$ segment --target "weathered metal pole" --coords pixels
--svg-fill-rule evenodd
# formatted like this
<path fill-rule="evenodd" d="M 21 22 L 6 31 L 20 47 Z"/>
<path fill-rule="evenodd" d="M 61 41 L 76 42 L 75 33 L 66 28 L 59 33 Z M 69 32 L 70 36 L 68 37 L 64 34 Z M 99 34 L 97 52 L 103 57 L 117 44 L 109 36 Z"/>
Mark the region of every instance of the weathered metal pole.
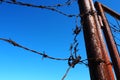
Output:
<path fill-rule="evenodd" d="M 96 23 L 94 14 L 96 14 L 96 11 L 92 10 L 91 2 L 93 1 L 87 0 L 78 0 L 79 8 L 80 8 L 81 22 L 83 26 L 83 29 L 85 41 L 87 53 L 89 67 L 91 80 L 112 80 L 108 77 L 110 76 L 108 75 L 104 60 L 102 53 L 101 45 L 99 34 L 97 28 L 97 23 Z"/>
<path fill-rule="evenodd" d="M 112 16 L 120 20 L 120 14 L 117 13 L 104 5 L 101 5 L 105 12 L 106 12 Z"/>
<path fill-rule="evenodd" d="M 101 4 L 97 2 L 95 4 L 100 16 L 102 17 L 103 25 L 104 23 L 103 30 L 105 37 L 106 41 L 109 51 L 110 55 L 113 65 L 117 79 L 118 80 L 120 80 L 120 58 L 115 44 L 114 39 L 111 32 L 110 27 L 105 16 L 104 11 Z"/>
<path fill-rule="evenodd" d="M 97 15 L 97 12 L 95 8 L 93 2 L 93 0 L 89 0 L 91 5 L 91 9 L 92 11 L 96 11 L 96 13 L 93 15 L 95 20 L 97 32 L 98 32 L 98 35 L 101 46 L 102 53 L 103 59 L 105 62 L 105 69 L 107 70 L 106 74 L 108 78 L 109 76 L 109 80 L 114 80 L 115 78 L 114 79 L 114 74 L 112 68 L 112 67 L 109 56 L 108 55 L 107 49 L 104 41 L 101 27 L 104 25 L 100 23 L 102 23 L 102 22 L 100 18 L 101 17 Z"/>

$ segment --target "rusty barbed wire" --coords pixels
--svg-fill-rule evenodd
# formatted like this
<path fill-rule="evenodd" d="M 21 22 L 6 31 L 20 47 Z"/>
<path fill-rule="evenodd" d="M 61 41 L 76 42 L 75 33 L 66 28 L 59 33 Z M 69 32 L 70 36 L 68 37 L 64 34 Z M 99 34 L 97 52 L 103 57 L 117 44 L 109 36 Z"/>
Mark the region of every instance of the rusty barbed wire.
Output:
<path fill-rule="evenodd" d="M 74 17 L 78 15 L 79 14 L 67 14 L 55 8 L 56 7 L 64 6 L 63 5 L 63 4 L 56 4 L 56 6 L 48 6 L 40 5 L 36 5 L 28 3 L 21 2 L 15 1 L 11 0 L 13 1 L 0 0 L 1 3 L 5 2 L 3 3 L 5 3 L 18 5 L 30 7 L 32 7 L 44 9 L 50 10 L 58 13 L 68 17 Z M 70 0 L 70 2 L 65 3 L 64 5 L 68 5 L 68 3 L 70 3 L 74 1 L 77 1 L 75 0 Z"/>
<path fill-rule="evenodd" d="M 110 26 L 114 40 L 117 50 L 119 54 L 119 57 L 120 55 L 119 51 L 120 52 L 119 48 L 120 46 L 120 35 L 118 38 L 117 34 L 118 36 L 120 33 L 120 25 L 118 21 L 119 20 L 113 17 L 115 19 L 116 23 L 116 25 L 111 22 L 108 20 L 108 22 Z M 118 41 L 119 41 L 119 42 L 118 43 Z"/>
<path fill-rule="evenodd" d="M 115 25 L 110 22 L 108 23 L 110 23 L 110 27 L 113 32 L 120 33 L 120 28 L 119 28 Z"/>
<path fill-rule="evenodd" d="M 89 61 L 88 60 L 93 62 L 95 64 L 105 63 L 107 65 L 112 65 L 112 63 L 110 61 L 106 62 L 106 61 L 100 58 L 92 58 L 81 60 L 77 58 L 76 61 L 78 62 L 75 64 L 83 64 L 88 67 L 90 65 L 87 63 L 85 63 L 85 61 Z M 69 66 L 66 71 L 61 80 L 64 80 L 68 74 L 71 68 L 73 68 L 73 66 Z M 74 65 L 74 64 L 73 63 L 73 65 Z"/>
<path fill-rule="evenodd" d="M 73 29 L 73 33 L 74 37 L 73 42 L 70 46 L 69 51 L 70 49 L 70 56 L 68 60 L 68 65 L 73 67 L 80 62 L 81 58 L 81 56 L 76 53 L 79 51 L 78 47 L 79 43 L 78 42 L 77 37 L 81 31 L 82 29 L 81 25 L 79 28 L 78 23 L 78 17 L 80 16 L 76 16 L 76 21 L 75 19 L 76 26 L 74 30 Z"/>
<path fill-rule="evenodd" d="M 61 58 L 56 58 L 49 56 L 44 52 L 42 53 L 28 48 L 21 45 L 10 39 L 0 38 L 0 40 L 7 42 L 13 45 L 14 46 L 18 47 L 31 52 L 41 55 L 43 58 L 47 58 L 55 60 L 61 60 L 65 61 L 68 60 L 69 62 L 69 58 L 63 58 L 65 59 Z M 104 60 L 98 59 L 87 59 L 81 60 L 81 56 L 77 56 L 77 58 L 71 59 L 74 61 L 71 62 L 71 66 L 69 66 L 69 67 L 66 71 L 63 77 L 62 76 L 62 80 L 64 80 L 67 75 L 72 67 L 73 69 L 75 65 L 78 64 L 83 64 L 87 66 L 89 66 L 87 62 L 86 64 L 85 61 L 91 60 L 97 63 L 100 62 L 98 63 L 105 62 Z"/>
<path fill-rule="evenodd" d="M 120 33 L 120 30 L 117 29 L 111 26 L 112 31 L 118 33 Z"/>
<path fill-rule="evenodd" d="M 63 77 L 62 76 L 62 80 L 64 80 L 67 75 L 72 67 L 73 69 L 75 65 L 79 63 L 81 64 L 81 63 L 86 65 L 87 67 L 88 65 L 89 64 L 85 63 L 85 61 L 92 60 L 94 59 L 89 59 L 81 60 L 81 56 L 77 54 L 78 50 L 79 50 L 78 47 L 79 43 L 78 42 L 77 37 L 81 31 L 82 27 L 79 27 L 77 24 L 76 27 L 74 31 L 73 30 L 73 34 L 76 36 L 74 36 L 74 40 L 70 47 L 70 57 L 68 58 L 63 58 L 65 59 L 60 58 L 56 58 L 49 56 L 44 52 L 42 53 L 28 48 L 21 45 L 10 39 L 0 38 L 0 40 L 7 42 L 13 45 L 14 46 L 16 46 L 25 50 L 35 53 L 40 55 L 44 58 L 47 58 L 55 60 L 68 60 L 69 63 L 70 61 L 69 66 L 69 67 L 66 71 Z M 59 7 L 69 5 L 72 3 L 70 1 L 78 1 L 76 0 L 68 0 L 68 2 L 65 3 L 67 4 L 58 4 L 53 6 L 49 6 L 35 5 L 22 2 L 16 2 L 16 0 L 10 0 L 13 2 L 2 0 L 0 0 L 1 2 L 5 2 L 6 3 L 20 5 L 30 7 L 34 7 L 44 9 L 46 9 L 57 12 L 68 17 L 74 17 L 78 18 L 79 16 L 80 15 L 75 15 L 67 14 L 58 10 L 55 8 L 53 7 Z M 99 59 L 95 61 L 98 63 L 105 62 L 104 60 Z M 77 18 L 76 20 L 76 25 L 77 23 Z"/>
<path fill-rule="evenodd" d="M 113 36 L 116 40 L 120 41 L 120 37 L 119 39 L 118 37 L 113 35 Z M 118 46 L 120 46 L 120 43 L 114 43 Z"/>
<path fill-rule="evenodd" d="M 69 6 L 76 1 L 77 3 L 77 0 L 67 0 L 65 3 L 61 4 L 57 4 L 50 6 L 52 5 L 48 6 L 46 7 L 55 7 L 59 8 L 57 7 Z"/>
<path fill-rule="evenodd" d="M 55 60 L 68 60 L 68 58 L 63 58 L 65 59 L 60 58 L 56 58 L 49 56 L 44 52 L 44 53 L 39 52 L 32 49 L 30 49 L 21 45 L 10 39 L 0 38 L 0 40 L 7 42 L 13 45 L 14 46 L 18 47 L 31 52 L 41 55 L 43 58 L 47 58 Z"/>
<path fill-rule="evenodd" d="M 71 68 L 71 66 L 69 66 L 61 80 L 64 80 L 69 72 Z"/>
<path fill-rule="evenodd" d="M 112 31 L 118 33 L 120 33 L 120 23 L 117 21 L 119 20 L 113 17 L 115 20 L 117 25 L 116 25 L 109 21 L 108 22 L 110 25 Z"/>
<path fill-rule="evenodd" d="M 82 26 L 78 27 L 78 17 L 80 16 L 76 16 L 76 21 L 75 19 L 76 26 L 74 30 L 73 31 L 74 39 L 73 37 L 73 42 L 70 46 L 69 51 L 70 49 L 70 56 L 68 60 L 68 64 L 70 68 L 71 67 L 74 68 L 76 64 L 80 63 L 84 63 L 83 64 L 85 63 L 81 60 L 81 56 L 77 54 L 78 50 L 79 50 L 78 47 L 79 43 L 78 42 L 77 37 L 81 31 L 82 27 L 80 27 Z M 65 73 L 64 78 L 66 75 Z M 67 70 L 66 73 L 68 73 Z M 68 69 L 69 69 L 69 68 L 68 67 Z M 63 80 L 63 79 L 62 78 L 62 80 Z"/>
<path fill-rule="evenodd" d="M 83 64 L 87 66 L 88 66 L 88 63 L 83 62 L 89 60 L 87 59 L 84 60 L 76 59 L 76 61 L 79 61 L 75 64 L 73 64 L 67 68 L 67 69 L 61 80 L 64 80 L 68 74 L 71 68 L 74 68 L 72 67 L 79 63 L 80 65 L 82 63 Z"/>
<path fill-rule="evenodd" d="M 120 30 L 120 24 L 118 20 L 119 19 L 113 18 L 115 19 L 117 24 Z"/>
<path fill-rule="evenodd" d="M 41 55 L 43 58 L 47 58 L 57 60 L 68 60 L 70 58 L 56 58 L 49 56 L 44 52 L 43 53 L 41 52 L 36 51 L 32 49 L 30 49 L 21 45 L 10 39 L 0 38 L 1 41 L 4 41 L 9 43 L 14 46 L 18 47 L 31 52 Z M 80 60 L 76 62 L 80 63 L 85 63 L 83 62 L 90 60 L 94 60 L 92 59 L 87 59 L 81 60 L 81 59 L 80 56 L 76 56 L 80 58 L 80 59 L 76 58 L 76 60 Z"/>

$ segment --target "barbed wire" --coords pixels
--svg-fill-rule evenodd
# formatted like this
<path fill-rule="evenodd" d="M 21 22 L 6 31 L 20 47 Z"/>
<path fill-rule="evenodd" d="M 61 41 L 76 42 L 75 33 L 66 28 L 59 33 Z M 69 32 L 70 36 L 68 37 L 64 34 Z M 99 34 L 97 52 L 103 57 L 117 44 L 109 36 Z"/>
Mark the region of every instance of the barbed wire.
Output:
<path fill-rule="evenodd" d="M 55 8 L 55 7 L 59 7 L 70 4 L 71 3 L 75 1 L 78 1 L 76 0 L 71 0 L 67 2 L 64 4 L 57 4 L 54 6 L 50 6 L 38 5 L 27 3 L 21 2 L 14 0 L 8 1 L 4 0 L 0 0 L 1 3 L 5 2 L 3 3 L 5 3 L 18 5 L 30 7 L 38 8 L 50 10 L 58 13 L 68 17 L 75 17 L 79 15 L 77 14 L 67 14 Z"/>
<path fill-rule="evenodd" d="M 74 39 L 73 40 L 73 44 L 72 42 L 69 49 L 70 51 L 70 56 L 68 61 L 68 65 L 73 67 L 77 64 L 78 64 L 81 59 L 81 56 L 77 54 L 79 50 L 78 47 L 79 43 L 77 39 L 77 37 L 81 31 L 82 29 L 82 27 L 80 26 L 78 26 L 78 17 L 80 16 L 76 16 L 76 21 L 75 19 L 76 26 L 74 30 L 73 31 Z"/>
<path fill-rule="evenodd" d="M 116 30 L 118 32 L 118 34 L 120 34 L 120 24 L 119 22 L 118 19 L 114 18 L 117 24 L 117 30 Z M 120 38 L 118 38 L 117 36 L 114 35 L 114 38 L 117 39 L 118 41 L 120 41 Z M 116 43 L 117 46 L 120 46 L 120 43 Z M 120 37 L 120 36 L 119 36 Z M 119 51 L 119 50 L 118 51 Z"/>
<path fill-rule="evenodd" d="M 120 30 L 117 29 L 112 26 L 111 27 L 111 28 L 113 32 L 120 33 Z"/>
<path fill-rule="evenodd" d="M 59 8 L 57 7 L 69 6 L 76 1 L 78 0 L 67 0 L 65 3 L 61 4 L 57 4 L 50 6 L 52 5 L 48 6 L 46 7 L 55 7 Z"/>
<path fill-rule="evenodd" d="M 71 64 L 70 66 L 69 64 L 69 67 L 66 72 L 62 79 L 63 80 L 64 80 L 68 73 L 69 73 L 70 69 L 74 67 L 76 64 L 81 63 L 85 64 L 84 61 L 86 60 L 81 60 L 81 57 L 79 56 L 77 56 L 77 50 L 78 52 L 77 46 L 78 48 L 78 43 L 76 38 L 81 30 L 80 26 L 79 28 L 77 24 L 78 20 L 77 22 L 79 15 L 80 14 L 77 15 L 67 14 L 55 8 L 58 8 L 56 7 L 68 6 L 72 4 L 74 2 L 78 0 L 68 0 L 66 3 L 62 4 L 58 4 L 51 6 L 36 5 L 22 2 L 18 2 L 15 0 L 8 1 L 2 0 L 0 0 L 2 2 L 6 2 L 4 3 L 19 5 L 23 6 L 32 7 L 44 9 L 46 9 L 57 12 L 58 13 L 59 13 L 68 17 L 76 17 L 76 22 L 75 20 L 76 24 L 76 29 L 75 29 L 73 34 L 75 35 L 73 45 L 74 52 L 71 53 L 74 54 L 74 59 L 72 59 Z M 41 55 L 43 58 L 47 58 L 55 60 L 61 60 L 66 61 L 67 59 L 69 63 L 70 56 L 69 58 L 63 58 L 65 59 L 61 58 L 57 58 L 49 56 L 44 52 L 42 53 L 32 49 L 30 49 L 26 47 L 21 45 L 10 39 L 0 38 L 0 40 L 7 42 L 13 45 L 14 46 L 18 47 L 31 52 Z"/>
<path fill-rule="evenodd" d="M 61 80 L 64 80 L 72 67 L 70 66 L 69 66 Z"/>
<path fill-rule="evenodd" d="M 113 18 L 115 19 L 117 24 L 120 30 L 120 24 L 118 20 L 119 19 Z"/>
<path fill-rule="evenodd" d="M 112 62 L 108 61 L 107 62 L 104 60 L 100 58 L 88 58 L 90 59 L 79 60 L 75 59 L 78 61 L 77 64 L 80 63 L 78 64 L 83 64 L 88 67 L 89 66 L 88 62 L 86 64 L 85 61 L 92 61 L 94 64 L 106 63 L 104 64 L 108 65 L 112 65 Z M 71 68 L 72 70 L 73 66 L 69 66 L 66 71 L 64 75 L 61 80 L 64 80 L 68 74 Z"/>
<path fill-rule="evenodd" d="M 116 34 L 120 34 L 120 30 L 113 28 L 115 27 L 110 26 L 111 30 L 112 30 L 112 34 L 116 45 L 117 47 L 118 53 L 120 51 L 118 47 L 120 47 L 120 40 L 116 35 Z M 118 43 L 118 41 L 119 41 L 119 42 Z"/>
<path fill-rule="evenodd" d="M 75 15 L 67 14 L 63 12 L 56 9 L 55 7 L 60 7 L 69 5 L 68 6 L 73 2 L 71 1 L 78 1 L 76 0 L 69 0 L 64 4 L 58 4 L 51 6 L 36 5 L 22 2 L 16 2 L 16 0 L 7 1 L 3 0 L 0 0 L 2 2 L 8 3 L 11 4 L 22 5 L 20 6 L 34 7 L 44 9 L 46 9 L 57 12 L 58 13 L 59 13 L 68 17 L 76 17 L 76 21 L 74 22 L 76 22 L 76 26 L 74 30 L 73 31 L 74 37 L 73 42 L 70 46 L 70 57 L 68 58 L 57 58 L 49 56 L 44 52 L 43 53 L 41 52 L 35 51 L 37 50 L 30 49 L 26 47 L 21 45 L 10 39 L 0 38 L 0 40 L 7 42 L 13 45 L 14 46 L 18 47 L 31 52 L 41 55 L 43 58 L 47 58 L 55 60 L 61 60 L 66 61 L 67 59 L 68 63 L 69 66 L 64 75 L 62 78 L 62 80 L 64 80 L 68 73 L 69 73 L 70 69 L 75 67 L 75 65 L 80 63 L 81 65 L 81 63 L 87 66 L 88 66 L 88 63 L 85 63 L 85 61 L 92 60 L 94 60 L 99 63 L 104 62 L 106 61 L 99 59 L 97 60 L 93 59 L 89 59 L 81 60 L 81 56 L 77 54 L 79 49 L 78 48 L 79 43 L 78 42 L 77 37 L 81 31 L 82 29 L 82 27 L 77 25 L 79 14 L 77 15 Z M 115 30 L 117 30 L 115 25 L 113 28 Z"/>
<path fill-rule="evenodd" d="M 49 56 L 44 52 L 42 53 L 28 48 L 21 45 L 10 39 L 0 38 L 0 40 L 7 42 L 13 45 L 14 46 L 18 47 L 31 52 L 41 55 L 43 58 L 47 58 L 55 60 L 62 60 L 65 61 L 70 59 L 68 58 L 63 58 L 65 59 L 61 58 L 56 58 Z M 87 67 L 88 64 L 84 62 L 88 60 L 88 59 L 81 60 L 81 58 L 78 59 L 78 56 L 76 59 L 75 58 L 71 64 L 71 67 L 70 65 L 63 77 L 62 80 L 64 80 L 67 75 L 68 74 L 70 69 L 73 68 L 74 68 L 75 65 L 79 63 L 85 64 Z"/>
<path fill-rule="evenodd" d="M 116 37 L 118 36 L 112 36 L 119 41 L 120 41 L 120 38 Z M 120 46 L 120 43 L 116 43 L 117 46 Z"/>
<path fill-rule="evenodd" d="M 55 60 L 61 60 L 65 61 L 68 60 L 69 62 L 69 58 L 63 58 L 65 59 L 61 58 L 55 58 L 47 55 L 45 52 L 43 53 L 30 49 L 21 45 L 10 39 L 0 38 L 0 40 L 7 42 L 13 45 L 14 46 L 18 47 L 31 52 L 41 55 L 43 58 L 47 58 Z M 68 73 L 69 73 L 70 69 L 75 67 L 75 65 L 80 63 L 81 64 L 85 64 L 83 65 L 89 66 L 88 63 L 86 63 L 84 62 L 89 60 L 90 61 L 94 61 L 96 63 L 102 63 L 100 62 L 108 63 L 101 59 L 92 59 L 94 58 L 90 59 L 87 59 L 81 60 L 81 57 L 79 56 L 77 56 L 77 58 L 72 59 L 71 65 L 67 64 L 69 65 L 69 67 L 66 71 L 62 78 L 62 80 L 64 80 Z"/>
<path fill-rule="evenodd" d="M 61 80 L 64 80 L 68 74 L 71 68 L 73 68 L 73 66 L 69 66 L 66 71 Z M 88 63 L 85 63 L 85 61 L 90 60 L 92 59 L 86 59 L 84 60 L 78 60 L 78 61 L 75 65 L 79 63 L 80 65 L 81 63 L 87 66 L 88 68 Z M 73 63 L 73 65 L 74 65 L 74 64 Z"/>
<path fill-rule="evenodd" d="M 70 46 L 69 51 L 70 49 L 70 56 L 68 60 L 68 64 L 69 66 L 61 80 L 64 80 L 68 73 L 69 73 L 70 69 L 75 67 L 76 64 L 81 63 L 86 64 L 83 62 L 87 60 L 88 59 L 82 60 L 81 61 L 81 56 L 77 54 L 77 53 L 79 49 L 77 48 L 79 44 L 77 38 L 77 37 L 81 31 L 82 27 L 80 26 L 79 28 L 78 23 L 78 17 L 80 16 L 76 16 L 76 18 L 75 22 L 76 26 L 74 30 L 73 29 L 73 33 L 74 37 L 73 42 Z"/>
<path fill-rule="evenodd" d="M 114 24 L 108 20 L 108 22 L 110 26 L 114 40 L 117 50 L 119 54 L 120 55 L 119 51 L 120 52 L 119 48 L 120 46 L 120 39 L 116 36 L 120 34 L 120 25 L 117 19 L 113 17 L 115 20 L 117 24 L 117 25 Z M 118 41 L 119 41 L 119 42 L 118 43 Z"/>
<path fill-rule="evenodd" d="M 113 23 L 109 22 L 110 26 L 110 28 L 114 31 L 112 32 L 120 33 L 120 28 L 119 28 L 115 25 Z"/>
<path fill-rule="evenodd" d="M 31 52 L 41 55 L 43 58 L 47 58 L 55 60 L 68 60 L 68 58 L 63 58 L 65 59 L 60 58 L 56 58 L 49 56 L 44 52 L 43 53 L 41 52 L 36 51 L 32 49 L 30 49 L 26 47 L 21 45 L 10 39 L 0 38 L 0 40 L 7 42 L 13 45 L 14 46 L 18 47 Z"/>
<path fill-rule="evenodd" d="M 0 38 L 0 40 L 7 42 L 13 45 L 14 46 L 18 47 L 31 52 L 38 54 L 42 56 L 44 57 L 42 58 L 47 58 L 57 60 L 68 60 L 70 58 L 56 58 L 49 56 L 44 52 L 43 53 L 41 52 L 36 51 L 32 49 L 30 49 L 26 47 L 21 45 L 10 39 Z M 86 59 L 78 61 L 81 62 L 81 63 L 89 59 Z"/>
<path fill-rule="evenodd" d="M 7 42 L 13 45 L 14 46 L 18 47 L 31 52 L 41 55 L 43 58 L 47 58 L 55 60 L 61 60 L 66 61 L 67 59 L 69 67 L 68 68 L 63 76 L 61 80 L 64 80 L 68 74 L 70 70 L 70 69 L 75 67 L 75 65 L 80 63 L 81 65 L 81 63 L 87 66 L 88 66 L 88 63 L 85 63 L 85 61 L 92 60 L 94 59 L 89 59 L 81 60 L 81 56 L 77 54 L 79 49 L 78 48 L 79 43 L 77 39 L 77 37 L 81 31 L 82 29 L 82 27 L 80 26 L 78 26 L 78 21 L 79 13 L 78 15 L 68 14 L 65 13 L 55 8 L 57 7 L 68 6 L 74 1 L 78 1 L 76 0 L 69 0 L 64 4 L 58 4 L 51 6 L 36 5 L 26 3 L 22 2 L 16 2 L 16 0 L 9 1 L 1 0 L 0 0 L 1 2 L 5 2 L 6 3 L 19 5 L 23 6 L 32 7 L 44 9 L 46 9 L 57 12 L 58 13 L 68 17 L 76 17 L 76 22 L 75 20 L 76 25 L 75 29 L 73 31 L 74 37 L 73 42 L 70 46 L 70 57 L 68 58 L 58 58 L 52 57 L 48 55 L 44 52 L 43 53 L 41 52 L 35 51 L 37 50 L 30 49 L 26 47 L 21 45 L 10 39 L 0 38 L 0 40 Z M 103 61 L 102 61 L 100 62 L 105 62 Z"/>

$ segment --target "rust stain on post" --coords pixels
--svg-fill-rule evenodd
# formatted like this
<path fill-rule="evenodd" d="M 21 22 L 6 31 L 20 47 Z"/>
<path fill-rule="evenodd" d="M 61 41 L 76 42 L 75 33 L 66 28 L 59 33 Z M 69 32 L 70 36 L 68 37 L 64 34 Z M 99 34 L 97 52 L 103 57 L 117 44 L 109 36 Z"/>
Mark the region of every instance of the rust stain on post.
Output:
<path fill-rule="evenodd" d="M 97 31 L 100 44 L 100 46 L 102 53 L 103 60 L 104 60 L 105 62 L 104 66 L 105 64 L 106 73 L 107 74 L 105 74 L 107 79 L 112 80 L 116 79 L 114 78 L 114 74 L 112 70 L 112 65 L 110 63 L 110 59 L 108 55 L 107 48 L 106 50 L 106 45 L 105 45 L 102 33 L 101 28 L 103 25 L 102 21 L 100 16 L 97 15 L 97 12 L 95 8 L 93 2 L 92 4 L 92 0 L 89 0 L 92 8 L 91 8 L 93 12 L 94 10 L 95 14 L 93 15 L 95 20 L 96 29 Z"/>
<path fill-rule="evenodd" d="M 107 48 L 106 50 L 106 45 L 105 45 L 102 33 L 101 29 L 102 30 L 101 28 L 103 25 L 102 21 L 100 16 L 97 15 L 97 12 L 92 1 L 93 0 L 89 0 L 91 5 L 91 10 L 95 12 L 95 14 L 93 14 L 95 21 L 96 29 L 97 31 L 100 44 L 101 52 L 102 50 L 101 56 L 102 54 L 103 59 L 105 62 L 104 67 L 105 65 L 106 73 L 105 71 L 106 74 L 105 75 L 106 79 L 112 80 L 116 79 L 114 77 L 114 74 L 112 70 L 112 65 L 110 63 L 110 59 L 108 55 Z"/>
<path fill-rule="evenodd" d="M 90 72 L 91 80 L 113 80 L 109 78 L 107 70 L 104 60 L 103 54 L 101 53 L 103 53 L 102 50 L 104 49 L 101 49 L 101 44 L 99 32 L 98 32 L 96 20 L 94 14 L 96 14 L 96 13 L 92 8 L 91 1 L 89 0 L 78 0 L 79 8 L 80 8 L 81 22 L 83 26 L 83 29 L 85 41 L 87 53 L 89 68 Z"/>
<path fill-rule="evenodd" d="M 110 27 L 104 14 L 104 12 L 103 8 L 105 8 L 106 11 L 106 9 L 107 8 L 103 7 L 102 6 L 100 3 L 96 2 L 95 4 L 97 9 L 99 13 L 102 18 L 103 23 L 104 25 L 103 30 L 105 37 L 108 48 L 110 55 L 113 65 L 117 79 L 118 80 L 120 80 L 120 58 L 115 44 L 114 39 L 111 32 Z"/>

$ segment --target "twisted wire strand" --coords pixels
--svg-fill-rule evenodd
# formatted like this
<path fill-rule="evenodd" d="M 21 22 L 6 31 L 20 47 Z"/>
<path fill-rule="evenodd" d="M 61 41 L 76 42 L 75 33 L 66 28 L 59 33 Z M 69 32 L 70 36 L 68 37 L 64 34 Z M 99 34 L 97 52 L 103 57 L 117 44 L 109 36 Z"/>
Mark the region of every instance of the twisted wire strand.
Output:
<path fill-rule="evenodd" d="M 120 41 L 120 38 L 116 37 L 118 36 L 112 36 L 119 41 Z M 114 43 L 118 46 L 120 46 L 120 43 Z"/>
<path fill-rule="evenodd" d="M 120 32 L 120 28 L 119 28 L 115 25 L 113 23 L 109 22 L 111 29 L 115 31 L 113 32 L 118 32 L 119 33 Z M 117 22 L 117 24 L 118 24 L 118 23 Z"/>
<path fill-rule="evenodd" d="M 62 4 L 57 4 L 50 6 L 52 5 L 48 6 L 46 7 L 55 7 L 59 8 L 57 7 L 69 6 L 76 1 L 78 0 L 69 0 L 64 3 Z"/>
<path fill-rule="evenodd" d="M 70 69 L 73 67 L 69 66 L 61 80 L 64 80 L 68 74 L 70 70 Z"/>
<path fill-rule="evenodd" d="M 55 8 L 54 7 L 56 6 L 51 6 L 37 5 L 32 4 L 21 2 L 11 2 L 13 1 L 0 0 L 0 1 L 5 3 L 18 5 L 30 7 L 41 8 L 41 9 L 45 9 L 57 12 L 58 13 L 68 17 L 74 17 L 78 15 L 72 14 L 67 14 Z M 60 6 L 60 4 L 57 4 L 57 6 Z M 62 4 L 61 5 L 62 7 Z"/>
<path fill-rule="evenodd" d="M 25 50 L 27 50 L 40 55 L 46 58 L 48 58 L 58 60 L 68 60 L 68 58 L 56 58 L 49 56 L 45 53 L 42 53 L 28 48 L 21 45 L 10 39 L 0 38 L 0 40 L 7 42 L 13 45 L 14 46 L 21 48 Z M 93 60 L 91 59 L 82 59 L 84 60 L 80 60 L 80 62 L 83 62 L 89 60 Z"/>
<path fill-rule="evenodd" d="M 117 24 L 120 30 L 120 24 L 118 20 L 119 19 L 113 18 L 115 19 Z"/>
<path fill-rule="evenodd" d="M 10 39 L 0 38 L 0 40 L 7 42 L 13 45 L 14 46 L 16 46 L 25 50 L 38 54 L 42 56 L 44 57 L 42 58 L 47 58 L 55 60 L 63 60 L 64 61 L 69 59 L 67 58 L 62 59 L 64 58 L 55 58 L 47 55 L 47 54 L 36 51 L 23 46 Z M 72 67 L 73 66 L 69 66 L 61 80 L 64 80 L 68 74 L 70 70 Z M 81 63 L 87 66 L 88 66 L 87 62 L 86 64 L 85 61 L 92 60 L 94 59 L 83 59 L 85 60 L 80 60 L 78 64 L 77 62 L 78 65 L 80 63 L 81 65 Z"/>
<path fill-rule="evenodd" d="M 117 34 L 119 34 L 120 34 L 120 25 L 117 19 L 115 18 L 113 19 L 115 19 L 118 26 L 114 25 L 112 22 L 108 21 L 109 25 L 110 23 L 110 29 L 111 27 L 113 38 L 114 36 L 115 43 L 117 47 L 118 53 L 119 51 L 118 46 L 120 46 L 120 42 L 119 44 L 116 40 L 116 38 L 119 42 L 120 40 L 116 35 Z M 115 33 L 116 33 L 116 34 L 115 34 Z"/>
<path fill-rule="evenodd" d="M 45 53 L 43 53 L 36 51 L 32 49 L 30 49 L 21 45 L 10 39 L 0 38 L 0 40 L 7 42 L 13 45 L 14 46 L 16 46 L 25 50 L 38 54 L 42 56 L 44 57 L 42 58 L 47 58 L 55 60 L 64 60 L 62 61 L 67 60 L 69 59 L 67 58 L 63 58 L 65 59 L 61 58 L 56 58 L 49 56 Z"/>

